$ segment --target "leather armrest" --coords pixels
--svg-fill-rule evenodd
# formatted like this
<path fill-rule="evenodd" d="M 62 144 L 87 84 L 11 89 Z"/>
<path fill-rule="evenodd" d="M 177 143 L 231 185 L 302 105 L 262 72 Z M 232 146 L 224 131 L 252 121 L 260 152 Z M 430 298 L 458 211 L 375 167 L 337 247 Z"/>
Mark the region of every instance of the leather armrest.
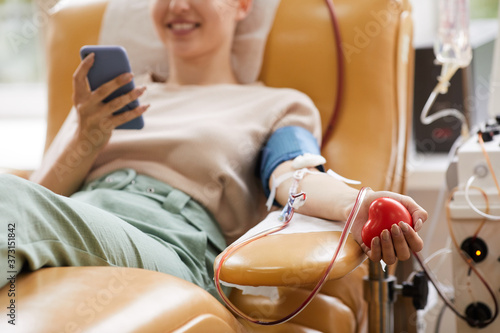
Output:
<path fill-rule="evenodd" d="M 220 280 L 230 283 L 249 286 L 273 286 L 308 285 L 317 283 L 331 259 L 340 237 L 340 232 L 335 231 L 310 233 L 270 235 L 255 241 L 238 250 L 226 260 L 221 270 Z M 329 276 L 329 280 L 340 278 L 352 271 L 367 258 L 355 240 L 349 235 L 344 249 Z M 220 256 L 216 258 L 216 263 L 220 261 Z"/>

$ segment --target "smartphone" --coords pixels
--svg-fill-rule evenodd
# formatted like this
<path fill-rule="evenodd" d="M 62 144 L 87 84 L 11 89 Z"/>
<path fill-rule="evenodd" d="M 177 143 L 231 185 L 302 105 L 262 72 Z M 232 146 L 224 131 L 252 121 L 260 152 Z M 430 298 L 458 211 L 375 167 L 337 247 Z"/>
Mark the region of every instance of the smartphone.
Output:
<path fill-rule="evenodd" d="M 80 50 L 80 55 L 82 60 L 91 53 L 95 53 L 94 63 L 88 73 L 88 82 L 92 91 L 96 89 L 103 84 L 124 73 L 131 72 L 131 69 L 126 51 L 123 47 L 111 45 L 85 45 Z M 117 89 L 103 100 L 104 103 L 108 102 L 119 96 L 127 93 L 135 88 L 134 80 Z M 144 123 L 142 115 L 130 121 L 115 128 L 118 129 L 140 129 L 144 127 Z M 113 114 L 117 114 L 131 110 L 139 106 L 137 98 Z"/>

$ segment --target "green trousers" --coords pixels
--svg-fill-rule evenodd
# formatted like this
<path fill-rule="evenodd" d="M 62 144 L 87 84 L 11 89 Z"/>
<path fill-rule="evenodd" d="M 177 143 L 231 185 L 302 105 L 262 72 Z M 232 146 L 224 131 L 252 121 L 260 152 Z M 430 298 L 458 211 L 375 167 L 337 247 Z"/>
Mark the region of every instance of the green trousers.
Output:
<path fill-rule="evenodd" d="M 11 175 L 0 175 L 0 275 L 0 286 L 7 284 L 7 272 L 20 272 L 24 270 L 34 270 L 48 266 L 114 266 L 142 268 L 167 273 L 189 281 L 216 295 L 213 280 L 213 264 L 215 257 L 227 246 L 216 221 L 206 210 L 186 194 L 150 177 L 139 175 L 132 169 L 121 169 L 88 184 L 69 198 L 58 195 L 41 186 Z"/>

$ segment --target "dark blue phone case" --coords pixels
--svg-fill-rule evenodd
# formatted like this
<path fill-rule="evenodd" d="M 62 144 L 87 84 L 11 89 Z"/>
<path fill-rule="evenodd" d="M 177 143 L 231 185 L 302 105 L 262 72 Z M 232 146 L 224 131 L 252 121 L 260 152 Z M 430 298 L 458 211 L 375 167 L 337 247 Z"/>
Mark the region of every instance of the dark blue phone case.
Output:
<path fill-rule="evenodd" d="M 82 59 L 91 53 L 95 53 L 94 63 L 88 74 L 88 79 L 90 87 L 92 91 L 96 89 L 103 84 L 124 73 L 131 72 L 131 69 L 125 49 L 122 46 L 88 45 L 80 48 L 80 55 Z M 106 103 L 115 98 L 129 92 L 134 89 L 135 85 L 133 79 L 132 81 L 116 90 L 104 99 L 103 102 Z M 115 128 L 118 129 L 140 129 L 144 127 L 143 116 L 138 117 Z M 113 114 L 117 114 L 131 110 L 139 106 L 138 100 L 134 100 Z"/>

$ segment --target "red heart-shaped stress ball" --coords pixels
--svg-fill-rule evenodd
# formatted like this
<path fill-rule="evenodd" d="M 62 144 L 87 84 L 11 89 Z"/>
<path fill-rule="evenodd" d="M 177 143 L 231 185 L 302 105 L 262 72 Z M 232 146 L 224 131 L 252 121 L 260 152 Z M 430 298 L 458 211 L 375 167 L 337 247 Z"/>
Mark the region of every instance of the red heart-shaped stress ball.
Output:
<path fill-rule="evenodd" d="M 386 197 L 376 199 L 372 202 L 369 208 L 369 213 L 368 220 L 364 226 L 363 226 L 361 235 L 364 243 L 368 248 L 371 248 L 371 242 L 374 237 L 379 236 L 384 229 L 390 230 L 393 224 L 398 224 L 401 220 L 413 227 L 412 217 L 408 211 L 401 203 L 394 199 Z"/>

